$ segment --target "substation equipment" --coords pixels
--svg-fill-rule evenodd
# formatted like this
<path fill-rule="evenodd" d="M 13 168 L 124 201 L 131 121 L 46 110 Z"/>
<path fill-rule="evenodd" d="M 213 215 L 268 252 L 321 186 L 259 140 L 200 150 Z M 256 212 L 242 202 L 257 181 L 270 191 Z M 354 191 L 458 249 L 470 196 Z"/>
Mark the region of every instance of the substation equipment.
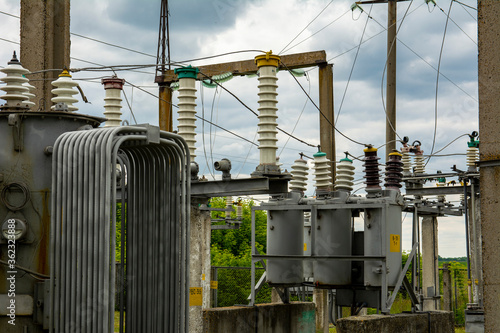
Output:
<path fill-rule="evenodd" d="M 1 79 L 6 85 L 1 88 L 6 94 L 0 97 L 7 102 L 0 107 L 0 181 L 2 234 L 0 239 L 0 324 L 3 332 L 114 332 L 115 308 L 120 311 L 120 332 L 186 332 L 188 324 L 188 271 L 190 184 L 189 155 L 187 144 L 180 136 L 162 131 L 151 125 L 120 126 L 120 92 L 124 81 L 114 77 L 102 80 L 106 91 L 105 115 L 107 119 L 76 113 L 76 84 L 65 70 L 54 83 L 54 107 L 50 110 L 35 110 L 28 78 L 30 73 L 21 64 L 15 55 L 6 68 L 0 69 L 6 76 Z M 117 212 L 121 214 L 120 222 L 122 270 L 115 269 L 115 242 L 117 234 Z M 98 127 L 106 120 L 106 127 Z M 115 291 L 119 294 L 115 305 Z M 117 274 L 119 283 L 115 286 Z"/>

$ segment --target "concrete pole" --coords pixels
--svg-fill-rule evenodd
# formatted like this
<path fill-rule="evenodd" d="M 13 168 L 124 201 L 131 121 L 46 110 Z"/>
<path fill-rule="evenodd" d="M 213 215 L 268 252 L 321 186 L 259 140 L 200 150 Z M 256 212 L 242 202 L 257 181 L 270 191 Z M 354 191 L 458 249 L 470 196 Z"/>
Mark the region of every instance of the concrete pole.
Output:
<path fill-rule="evenodd" d="M 452 311 L 452 286 L 451 275 L 449 267 L 449 263 L 444 263 L 443 266 L 443 310 L 446 311 Z"/>
<path fill-rule="evenodd" d="M 159 87 L 159 126 L 161 130 L 171 132 L 173 131 L 172 108 L 172 91 L 168 85 L 160 84 Z"/>
<path fill-rule="evenodd" d="M 20 55 L 20 59 L 24 67 L 32 71 L 36 71 L 50 69 L 57 69 L 56 71 L 45 72 L 29 76 L 30 82 L 36 87 L 35 93 L 35 110 L 50 111 L 51 99 L 53 96 L 51 92 L 52 88 L 51 83 L 63 69 L 65 67 L 70 67 L 70 0 L 21 0 L 20 39 L 21 37 Z"/>
<path fill-rule="evenodd" d="M 423 311 L 428 311 L 439 310 L 439 281 L 438 258 L 438 224 L 437 217 L 430 216 L 432 217 L 424 217 L 422 221 L 422 287 L 424 296 Z"/>
<path fill-rule="evenodd" d="M 500 0 L 478 0 L 478 60 L 479 106 L 479 132 L 481 136 L 480 153 L 480 159 L 483 163 L 480 168 L 481 217 L 484 289 L 484 302 L 485 332 L 495 332 L 500 326 L 500 266 L 498 258 L 499 250 L 500 228 L 498 221 L 500 214 L 500 203 L 498 199 L 500 192 L 500 125 L 499 116 L 500 96 L 498 92 L 500 88 L 500 37 Z M 488 162 L 492 164 L 484 164 Z"/>
<path fill-rule="evenodd" d="M 396 60 L 397 54 L 396 49 L 397 43 L 396 39 L 397 27 L 396 21 L 397 21 L 397 0 L 388 0 L 388 13 L 387 58 L 387 74 L 386 97 L 386 144 L 386 162 L 388 159 L 388 154 L 392 152 L 396 147 L 396 132 L 395 134 L 396 126 Z"/>
<path fill-rule="evenodd" d="M 334 109 L 333 82 L 333 73 L 332 69 L 333 65 L 325 63 L 320 65 L 319 66 L 319 106 L 322 113 L 320 116 L 320 139 L 321 151 L 325 153 L 328 160 L 332 161 L 331 170 L 331 178 L 334 183 L 335 180 L 335 171 L 336 173 L 335 162 L 336 158 L 335 153 L 335 132 L 333 125 L 335 124 Z"/>
<path fill-rule="evenodd" d="M 189 275 L 190 284 L 189 332 L 192 333 L 202 333 L 203 323 L 203 315 L 202 310 L 210 307 L 210 288 L 211 274 L 210 251 L 211 229 L 211 219 L 210 212 L 206 211 L 200 211 L 198 204 L 206 204 L 207 200 L 199 200 L 191 198 L 190 251 L 190 262 Z"/>
<path fill-rule="evenodd" d="M 481 308 L 483 295 L 482 291 L 482 280 L 481 259 L 482 255 L 481 250 L 481 239 L 480 216 L 480 200 L 478 196 L 471 196 L 469 203 L 469 220 L 468 218 L 470 238 L 469 236 L 470 252 L 470 263 L 471 271 L 472 289 L 473 297 L 472 302 Z"/>
<path fill-rule="evenodd" d="M 320 332 L 327 333 L 329 332 L 329 327 L 328 304 L 328 290 L 324 289 L 314 288 L 313 293 L 313 301 L 316 306 L 316 332 Z"/>

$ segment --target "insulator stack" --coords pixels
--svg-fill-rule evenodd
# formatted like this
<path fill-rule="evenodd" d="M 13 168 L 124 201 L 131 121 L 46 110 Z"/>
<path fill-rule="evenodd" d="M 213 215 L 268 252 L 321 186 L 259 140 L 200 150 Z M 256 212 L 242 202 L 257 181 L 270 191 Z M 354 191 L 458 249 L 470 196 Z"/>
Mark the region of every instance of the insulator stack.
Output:
<path fill-rule="evenodd" d="M 309 223 L 310 225 L 311 221 L 311 212 L 304 212 L 304 223 Z"/>
<path fill-rule="evenodd" d="M 236 216 L 238 220 L 242 220 L 243 218 L 243 205 L 242 207 L 241 203 L 237 203 L 239 204 L 235 207 L 237 208 L 236 211 Z"/>
<path fill-rule="evenodd" d="M 415 157 L 415 162 L 414 173 L 417 174 L 424 174 L 425 172 L 424 156 L 420 154 L 416 154 Z"/>
<path fill-rule="evenodd" d="M 412 171 L 412 165 L 411 156 L 409 152 L 407 151 L 405 151 L 400 154 L 402 154 L 402 158 L 401 160 L 403 164 L 403 174 L 404 176 L 408 176 L 411 175 Z"/>
<path fill-rule="evenodd" d="M 100 81 L 104 86 L 105 91 L 106 95 L 104 99 L 105 103 L 104 108 L 105 109 L 104 114 L 107 119 L 105 123 L 104 127 L 114 127 L 121 126 L 121 107 L 122 109 L 121 100 L 121 94 L 125 80 L 114 76 L 110 78 L 105 78 Z"/>
<path fill-rule="evenodd" d="M 402 187 L 401 183 L 403 175 L 402 173 L 403 169 L 402 154 L 397 152 L 393 152 L 389 154 L 388 162 L 386 162 L 385 173 L 385 182 L 384 186 L 388 189 L 398 189 Z"/>
<path fill-rule="evenodd" d="M 365 175 L 364 177 L 366 181 L 365 182 L 367 190 L 381 190 L 380 184 L 379 165 L 378 160 L 380 159 L 377 155 L 377 149 L 373 147 L 369 147 L 364 150 L 365 156 L 363 160 L 366 162 L 362 165 L 366 168 L 364 169 Z"/>
<path fill-rule="evenodd" d="M 292 179 L 289 186 L 291 191 L 304 192 L 306 191 L 308 170 L 307 162 L 301 158 L 294 161 L 294 163 L 291 168 Z"/>
<path fill-rule="evenodd" d="M 258 130 L 259 138 L 260 164 L 269 165 L 276 165 L 277 135 L 277 102 L 277 72 L 277 68 L 279 64 L 280 56 L 272 55 L 272 51 L 254 58 L 258 68 L 258 86 L 259 90 L 258 94 L 259 98 L 258 103 L 259 119 Z"/>
<path fill-rule="evenodd" d="M 22 108 L 24 109 L 29 108 L 29 97 L 25 94 L 29 92 L 29 88 L 23 85 L 30 81 L 23 75 L 30 73 L 30 71 L 24 68 L 16 57 L 16 53 L 14 51 L 13 56 L 7 67 L 0 69 L 0 71 L 8 75 L 0 80 L 7 84 L 0 89 L 7 93 L 0 98 L 7 102 L 0 108 Z"/>
<path fill-rule="evenodd" d="M 226 208 L 232 208 L 233 203 L 233 199 L 232 196 L 227 196 L 226 199 Z M 230 219 L 231 217 L 231 213 L 230 211 L 226 211 L 225 214 L 226 219 Z"/>
<path fill-rule="evenodd" d="M 355 168 L 352 160 L 348 158 L 346 153 L 346 157 L 340 160 L 336 167 L 337 167 L 335 185 L 335 190 L 349 191 L 349 192 L 353 190 L 354 170 Z"/>
<path fill-rule="evenodd" d="M 476 169 L 476 162 L 479 161 L 479 149 L 475 147 L 468 147 L 466 155 L 468 170 L 471 171 L 475 171 Z"/>
<path fill-rule="evenodd" d="M 30 100 L 33 99 L 37 96 L 33 93 L 36 89 L 36 87 L 32 85 L 28 82 L 27 82 L 23 84 L 23 86 L 28 88 L 28 92 L 25 92 L 24 95 L 28 96 L 28 101 L 27 99 L 24 103 L 28 105 L 31 108 L 35 106 L 35 103 Z"/>
<path fill-rule="evenodd" d="M 178 100 L 179 98 L 178 107 L 179 105 L 178 114 L 178 134 L 186 140 L 189 149 L 192 162 L 196 156 L 195 152 L 196 136 L 195 130 L 196 126 L 196 109 L 195 111 L 196 103 L 196 88 L 195 86 L 197 75 L 200 69 L 189 66 L 187 67 L 179 68 L 174 71 L 178 76 L 179 80 L 179 93 Z"/>
<path fill-rule="evenodd" d="M 78 94 L 78 90 L 74 89 L 78 84 L 77 82 L 73 81 L 71 76 L 68 71 L 64 69 L 57 79 L 51 83 L 55 88 L 50 91 L 57 97 L 54 97 L 50 100 L 55 104 L 60 103 L 64 103 L 68 106 L 68 111 L 73 112 L 77 111 L 79 109 L 72 104 L 78 102 L 78 100 L 72 96 Z M 54 110 L 56 106 L 54 104 L 50 109 Z"/>
<path fill-rule="evenodd" d="M 316 192 L 329 192 L 332 184 L 331 180 L 330 165 L 329 167 L 330 161 L 326 158 L 326 153 L 319 151 L 313 155 L 314 159 L 314 171 Z"/>

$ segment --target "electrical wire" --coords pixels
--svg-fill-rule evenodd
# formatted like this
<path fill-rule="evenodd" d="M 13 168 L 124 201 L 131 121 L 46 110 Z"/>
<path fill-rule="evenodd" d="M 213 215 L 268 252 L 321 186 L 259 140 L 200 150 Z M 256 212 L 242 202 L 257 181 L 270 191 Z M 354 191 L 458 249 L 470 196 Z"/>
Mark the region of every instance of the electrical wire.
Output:
<path fill-rule="evenodd" d="M 450 5 L 445 25 L 439 57 L 438 62 L 436 84 L 435 103 L 434 126 L 433 141 L 431 151 L 430 153 L 431 157 L 434 150 L 435 144 L 437 131 L 438 113 L 438 99 L 439 83 L 439 79 L 440 75 L 439 75 L 442 57 L 446 35 L 448 24 L 453 3 L 453 1 L 450 1 Z M 427 165 L 430 160 L 430 158 L 429 157 L 423 167 L 427 166 Z"/>
<path fill-rule="evenodd" d="M 352 10 L 350 9 L 347 10 L 347 11 L 337 18 L 332 21 L 322 28 L 296 44 L 281 52 L 281 53 L 285 53 L 290 51 L 292 49 L 299 45 L 308 40 L 328 27 L 334 23 L 339 20 L 344 16 Z"/>
<path fill-rule="evenodd" d="M 131 114 L 135 122 L 135 124 L 139 124 L 138 123 L 132 109 L 131 104 L 130 104 L 125 91 L 126 90 L 122 89 L 123 94 L 125 98 L 127 104 L 129 108 Z"/>
<path fill-rule="evenodd" d="M 247 105 L 239 98 L 233 93 L 219 83 L 215 81 L 212 82 L 214 83 L 232 96 L 241 104 L 248 110 L 258 117 L 258 114 Z M 317 146 L 306 142 L 280 128 L 281 127 L 277 127 L 277 131 L 278 130 L 285 134 L 302 143 L 311 147 L 317 147 Z M 202 72 L 200 70 L 199 74 L 209 79 L 210 79 L 210 77 Z M 288 72 L 297 80 L 291 73 L 291 71 L 287 68 Z M 312 101 L 310 97 L 308 98 Z M 304 88 L 301 85 L 302 89 Z M 308 97 L 307 93 L 306 94 Z"/>
<path fill-rule="evenodd" d="M 466 8 L 465 6 L 464 8 L 464 4 L 460 3 L 461 2 L 458 2 L 467 14 L 477 23 L 477 18 L 469 12 Z M 473 8 L 473 9 L 477 11 L 477 9 Z"/>
<path fill-rule="evenodd" d="M 320 13 L 315 16 L 297 35 L 278 53 L 278 55 L 282 54 L 285 49 L 296 39 L 315 21 L 331 4 L 335 0 L 331 0 L 320 12 Z"/>
<path fill-rule="evenodd" d="M 206 148 L 205 141 L 205 122 L 202 122 L 202 144 L 207 169 L 208 167 L 208 172 L 209 172 L 213 179 L 215 179 L 215 176 L 209 164 Z M 204 96 L 204 89 L 203 85 L 200 80 L 200 92 L 201 96 L 202 112 L 202 118 L 205 118 Z M 202 174 L 204 173 L 202 170 Z"/>
<path fill-rule="evenodd" d="M 289 68 L 281 61 L 280 62 L 287 70 L 294 79 L 301 89 L 303 91 L 314 106 L 320 113 L 335 131 L 348 140 L 359 145 L 366 146 L 370 146 L 367 144 L 365 144 L 355 140 L 347 136 L 335 127 L 333 123 L 329 120 L 317 105 L 307 93 L 304 88 L 297 79 L 291 72 Z M 312 145 L 308 144 L 308 145 L 313 146 L 315 145 Z"/>
<path fill-rule="evenodd" d="M 341 101 L 336 117 L 333 124 L 337 125 L 338 120 L 346 95 L 352 75 L 354 70 L 359 53 L 360 49 L 366 30 L 369 20 L 370 15 L 373 8 L 373 3 L 370 7 L 370 10 L 364 26 L 362 34 L 360 39 L 355 56 L 346 85 Z"/>
<path fill-rule="evenodd" d="M 449 19 L 449 20 L 453 22 L 470 40 L 477 46 L 478 45 L 477 42 L 464 31 L 450 16 Z M 444 11 L 439 5 L 436 5 L 440 10 L 442 13 L 448 16 L 449 16 L 449 12 L 447 15 Z M 453 2 L 454 2 L 454 0 L 450 1 Z"/>
<path fill-rule="evenodd" d="M 297 126 L 306 107 L 309 100 L 306 97 L 306 100 L 302 109 L 292 130 L 292 134 L 293 134 Z M 286 141 L 278 155 L 279 158 L 288 143 L 290 139 L 290 137 L 288 137 Z M 310 94 L 311 88 L 311 84 L 309 76 L 305 73 L 306 78 L 308 82 L 308 94 Z"/>
<path fill-rule="evenodd" d="M 213 153 L 213 146 L 215 145 L 215 141 L 217 133 L 218 132 L 214 131 L 214 135 L 212 135 L 212 126 L 210 126 L 210 141 L 209 139 L 210 154 L 212 165 L 214 164 Z M 216 86 L 214 94 L 212 101 L 210 119 L 210 121 L 213 121 L 213 117 L 215 101 L 218 91 L 218 87 Z M 218 109 L 217 107 L 217 111 L 216 124 L 218 121 Z M 220 100 L 220 95 L 222 94 L 219 94 L 219 102 Z"/>
<path fill-rule="evenodd" d="M 463 137 L 470 135 L 468 134 L 463 134 L 457 137 L 447 144 L 442 148 L 438 150 L 432 154 L 432 153 L 426 156 L 429 156 L 427 161 L 429 161 L 431 157 L 436 155 L 437 154 L 438 154 L 445 149 L 455 142 L 459 139 Z"/>
<path fill-rule="evenodd" d="M 469 5 L 468 5 L 456 0 L 451 0 L 458 3 L 461 5 L 477 11 L 477 9 Z"/>

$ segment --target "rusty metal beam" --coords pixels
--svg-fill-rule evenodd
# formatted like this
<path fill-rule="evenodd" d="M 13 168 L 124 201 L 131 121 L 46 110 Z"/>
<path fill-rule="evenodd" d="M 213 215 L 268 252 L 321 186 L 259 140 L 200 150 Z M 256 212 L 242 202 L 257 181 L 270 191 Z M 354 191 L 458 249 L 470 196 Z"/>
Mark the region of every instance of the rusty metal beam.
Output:
<path fill-rule="evenodd" d="M 253 74 L 257 72 L 257 67 L 253 59 L 249 60 L 239 61 L 201 66 L 197 66 L 200 70 L 200 74 L 198 75 L 198 79 L 205 79 L 205 75 L 209 77 L 229 72 L 236 76 L 240 76 L 249 74 Z M 318 51 L 285 55 L 281 56 L 281 62 L 289 69 L 305 68 L 315 66 L 326 63 L 326 52 L 322 50 L 323 51 Z M 169 83 L 177 81 L 177 75 L 175 75 L 173 70 L 167 70 L 163 76 L 156 76 L 155 81 L 157 83 Z M 280 64 L 280 70 L 285 70 L 286 68 Z"/>

